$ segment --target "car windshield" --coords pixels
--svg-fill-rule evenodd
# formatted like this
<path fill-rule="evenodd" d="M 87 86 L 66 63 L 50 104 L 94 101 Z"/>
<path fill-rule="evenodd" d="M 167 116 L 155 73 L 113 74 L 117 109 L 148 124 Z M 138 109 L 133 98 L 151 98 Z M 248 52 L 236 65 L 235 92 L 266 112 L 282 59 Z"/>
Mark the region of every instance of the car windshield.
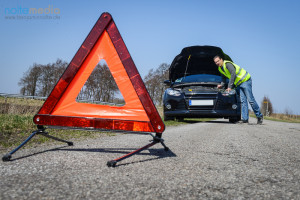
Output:
<path fill-rule="evenodd" d="M 178 78 L 180 79 L 175 80 L 175 83 L 184 83 L 201 82 L 220 82 L 222 81 L 222 77 L 217 75 L 205 74 L 195 74 L 197 75 L 192 75 L 184 77 Z"/>

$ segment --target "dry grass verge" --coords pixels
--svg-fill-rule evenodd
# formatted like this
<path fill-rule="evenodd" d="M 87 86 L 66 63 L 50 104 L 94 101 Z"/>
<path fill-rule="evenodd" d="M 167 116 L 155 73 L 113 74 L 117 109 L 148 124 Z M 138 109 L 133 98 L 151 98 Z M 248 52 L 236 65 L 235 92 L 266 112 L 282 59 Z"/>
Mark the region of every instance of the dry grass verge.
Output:
<path fill-rule="evenodd" d="M 292 123 L 300 123 L 300 116 L 298 115 L 284 114 L 278 113 L 274 113 L 269 116 L 264 116 L 264 119 L 275 121 L 287 122 Z M 250 116 L 252 117 L 256 117 L 253 112 L 250 112 Z"/>

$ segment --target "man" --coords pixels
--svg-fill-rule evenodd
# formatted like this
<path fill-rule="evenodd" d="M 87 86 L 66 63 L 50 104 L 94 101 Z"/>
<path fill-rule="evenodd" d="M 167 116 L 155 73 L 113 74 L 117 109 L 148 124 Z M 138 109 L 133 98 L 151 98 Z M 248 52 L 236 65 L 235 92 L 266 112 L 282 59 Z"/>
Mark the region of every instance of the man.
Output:
<path fill-rule="evenodd" d="M 257 118 L 257 124 L 262 124 L 263 120 L 263 116 L 255 99 L 252 92 L 252 82 L 250 74 L 245 70 L 239 66 L 232 62 L 227 60 L 223 60 L 223 59 L 220 55 L 216 55 L 214 58 L 214 62 L 218 67 L 219 72 L 227 78 L 231 80 L 229 80 L 228 88 L 225 90 L 229 92 L 231 91 L 233 87 L 239 87 L 240 91 L 241 105 L 242 123 L 248 123 L 249 118 L 248 107 L 248 100 Z M 223 78 L 222 84 L 217 86 L 218 88 L 222 88 L 224 86 L 225 78 Z"/>

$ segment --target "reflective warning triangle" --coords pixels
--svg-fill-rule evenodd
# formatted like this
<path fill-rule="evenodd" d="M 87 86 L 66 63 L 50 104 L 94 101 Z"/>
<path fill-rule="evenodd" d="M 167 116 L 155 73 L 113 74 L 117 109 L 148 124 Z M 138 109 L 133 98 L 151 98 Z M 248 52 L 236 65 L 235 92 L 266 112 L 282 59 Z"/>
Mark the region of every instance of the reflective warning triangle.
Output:
<path fill-rule="evenodd" d="M 113 130 L 162 133 L 165 128 L 164 124 L 151 99 L 136 67 L 118 30 L 110 14 L 104 12 L 100 17 L 79 49 L 51 93 L 40 110 L 34 117 L 33 122 L 38 125 L 59 126 Z M 120 107 L 116 106 L 101 105 L 75 102 L 80 91 L 96 66 L 102 58 L 105 60 L 116 83 L 125 101 L 125 105 Z"/>

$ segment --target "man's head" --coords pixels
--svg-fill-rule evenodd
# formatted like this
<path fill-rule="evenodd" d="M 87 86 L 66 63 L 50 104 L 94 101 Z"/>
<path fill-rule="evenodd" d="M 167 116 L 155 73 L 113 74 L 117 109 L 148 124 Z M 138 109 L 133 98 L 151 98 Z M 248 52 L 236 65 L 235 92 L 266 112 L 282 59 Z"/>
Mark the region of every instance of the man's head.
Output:
<path fill-rule="evenodd" d="M 216 65 L 220 67 L 223 66 L 224 61 L 221 57 L 220 55 L 216 55 L 213 59 Z"/>

